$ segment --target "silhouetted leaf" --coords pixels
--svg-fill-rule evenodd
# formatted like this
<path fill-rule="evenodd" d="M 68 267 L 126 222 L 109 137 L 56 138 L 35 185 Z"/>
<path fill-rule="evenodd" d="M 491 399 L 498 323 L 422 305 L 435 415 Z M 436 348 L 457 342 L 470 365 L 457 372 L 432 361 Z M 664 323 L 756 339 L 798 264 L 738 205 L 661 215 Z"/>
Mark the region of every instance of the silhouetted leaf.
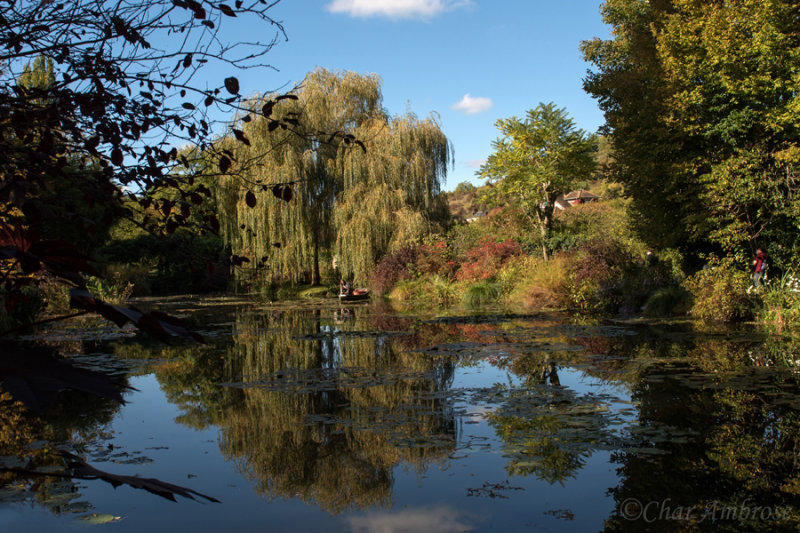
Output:
<path fill-rule="evenodd" d="M 234 128 L 232 128 L 232 130 L 236 139 L 244 144 L 248 146 L 250 146 L 250 142 L 247 138 L 242 131 Z"/>
<path fill-rule="evenodd" d="M 194 0 L 186 0 L 187 7 L 192 10 L 193 14 L 196 19 L 202 20 L 206 18 L 206 14 L 205 10 L 200 3 Z"/>
<path fill-rule="evenodd" d="M 195 108 L 196 107 L 192 104 L 187 102 L 184 102 L 182 105 L 183 108 L 189 110 L 194 110 Z"/>
<path fill-rule="evenodd" d="M 239 83 L 237 78 L 233 77 L 229 77 L 224 80 L 225 87 L 232 95 L 237 95 L 239 92 Z"/>
<path fill-rule="evenodd" d="M 253 208 L 255 207 L 257 202 L 255 194 L 251 191 L 247 191 L 246 195 L 245 196 L 245 201 L 248 207 Z"/>
<path fill-rule="evenodd" d="M 228 157 L 224 155 L 220 157 L 219 164 L 219 168 L 222 173 L 226 173 L 229 169 L 231 165 L 231 161 Z"/>
<path fill-rule="evenodd" d="M 212 217 L 209 221 L 213 231 L 217 234 L 220 230 L 220 224 L 217 218 L 216 217 Z"/>
<path fill-rule="evenodd" d="M 249 263 L 250 259 L 246 257 L 242 256 L 235 255 L 231 256 L 231 263 L 236 266 L 240 266 L 245 263 Z"/>
<path fill-rule="evenodd" d="M 286 185 L 283 189 L 281 199 L 287 202 L 291 201 L 291 200 L 293 196 L 293 191 L 291 187 Z"/>
<path fill-rule="evenodd" d="M 122 164 L 123 160 L 123 155 L 121 150 L 117 147 L 112 150 L 111 155 L 111 160 L 113 164 L 119 166 Z"/>
<path fill-rule="evenodd" d="M 219 9 L 226 15 L 230 17 L 236 17 L 236 15 L 233 9 L 229 6 L 225 4 L 219 4 Z"/>

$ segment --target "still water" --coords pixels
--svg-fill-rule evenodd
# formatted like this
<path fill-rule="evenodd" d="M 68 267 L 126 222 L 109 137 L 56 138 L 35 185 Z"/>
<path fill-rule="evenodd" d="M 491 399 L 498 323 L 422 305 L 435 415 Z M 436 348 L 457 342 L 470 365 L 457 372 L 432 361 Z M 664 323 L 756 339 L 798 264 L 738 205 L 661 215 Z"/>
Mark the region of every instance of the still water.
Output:
<path fill-rule="evenodd" d="M 28 339 L 52 345 L 79 366 L 111 374 L 125 390 L 125 405 L 68 391 L 41 416 L 19 415 L 3 403 L 0 472 L 0 532 L 84 531 L 98 529 L 120 532 L 317 531 L 377 532 L 795 530 L 800 522 L 800 406 L 797 369 L 800 350 L 791 340 L 760 336 L 746 327 L 727 331 L 699 331 L 692 323 L 576 322 L 562 315 L 497 313 L 426 316 L 400 314 L 380 305 L 357 304 L 343 307 L 325 301 L 266 305 L 247 301 L 179 298 L 158 302 L 158 307 L 182 318 L 203 334 L 208 343 L 159 344 L 133 332 L 83 323 L 61 324 Z M 101 479 L 69 479 L 58 451 L 75 453 L 93 467 L 112 474 L 153 478 L 195 491 L 193 500 L 176 495 L 174 502 L 124 483 L 115 488 Z"/>

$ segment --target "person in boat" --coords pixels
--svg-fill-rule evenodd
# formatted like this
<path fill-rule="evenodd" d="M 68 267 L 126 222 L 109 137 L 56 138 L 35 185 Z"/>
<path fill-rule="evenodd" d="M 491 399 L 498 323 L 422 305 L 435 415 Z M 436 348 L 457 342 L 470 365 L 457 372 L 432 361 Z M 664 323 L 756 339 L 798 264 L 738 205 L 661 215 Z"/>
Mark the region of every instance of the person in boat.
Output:
<path fill-rule="evenodd" d="M 353 290 L 349 282 L 342 278 L 340 280 L 340 294 L 349 296 L 353 294 Z"/>

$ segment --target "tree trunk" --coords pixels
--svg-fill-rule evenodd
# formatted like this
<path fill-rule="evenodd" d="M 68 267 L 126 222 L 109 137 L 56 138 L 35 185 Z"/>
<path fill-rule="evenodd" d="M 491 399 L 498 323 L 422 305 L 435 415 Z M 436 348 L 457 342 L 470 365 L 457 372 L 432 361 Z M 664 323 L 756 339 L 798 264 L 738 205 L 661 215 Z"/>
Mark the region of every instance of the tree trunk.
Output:
<path fill-rule="evenodd" d="M 540 229 L 542 240 L 542 249 L 543 259 L 548 262 L 549 259 L 549 254 L 546 242 L 547 230 L 545 225 L 541 223 Z"/>
<path fill-rule="evenodd" d="M 545 261 L 549 261 L 549 253 L 547 247 L 546 239 L 548 231 L 549 219 L 548 215 L 544 215 L 537 210 L 536 214 L 541 235 L 542 241 L 542 254 Z"/>
<path fill-rule="evenodd" d="M 313 257 L 312 278 L 311 282 L 312 286 L 319 286 L 321 283 L 321 279 L 319 261 L 319 243 L 316 238 L 313 247 Z"/>

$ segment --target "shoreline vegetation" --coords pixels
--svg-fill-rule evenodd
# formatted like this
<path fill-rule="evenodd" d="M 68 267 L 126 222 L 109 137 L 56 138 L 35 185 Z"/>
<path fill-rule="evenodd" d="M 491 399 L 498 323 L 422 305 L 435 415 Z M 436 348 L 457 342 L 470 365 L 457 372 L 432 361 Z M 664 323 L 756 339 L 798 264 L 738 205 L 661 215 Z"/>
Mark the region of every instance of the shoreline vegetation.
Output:
<path fill-rule="evenodd" d="M 767 332 L 789 333 L 800 329 L 799 207 L 796 175 L 800 157 L 796 100 L 797 76 L 769 61 L 779 51 L 797 55 L 797 48 L 780 39 L 792 28 L 792 9 L 732 6 L 704 11 L 688 5 L 672 11 L 649 5 L 641 14 L 623 0 L 608 0 L 603 11 L 615 38 L 583 42 L 581 50 L 593 69 L 584 80 L 585 90 L 598 100 L 607 122 L 598 134 L 579 130 L 565 109 L 543 102 L 521 115 L 498 119 L 493 151 L 476 174 L 486 185 L 460 184 L 451 192 L 442 191 L 454 153 L 436 115 L 420 118 L 411 111 L 392 117 L 384 107 L 379 76 L 318 68 L 286 95 L 242 97 L 230 131 L 215 142 L 215 150 L 189 147 L 168 156 L 183 163 L 169 168 L 163 182 L 120 197 L 114 213 L 93 210 L 94 202 L 62 204 L 54 183 L 45 185 L 36 201 L 55 213 L 67 210 L 96 228 L 90 239 L 58 222 L 9 203 L 0 220 L 7 234 L 1 273 L 8 282 L 0 290 L 0 332 L 15 332 L 47 315 L 69 312 L 68 285 L 84 288 L 101 302 L 118 305 L 131 296 L 232 292 L 256 293 L 266 300 L 335 295 L 340 278 L 407 309 L 502 306 L 524 309 L 557 309 L 595 317 L 688 317 L 705 322 L 754 321 Z M 23 89 L 45 95 L 57 85 L 54 63 L 41 58 L 29 64 L 16 82 Z M 76 168 L 67 184 L 71 193 L 102 177 Z M 717 84 L 697 86 L 706 56 L 715 58 Z M 764 248 L 770 268 L 760 281 L 753 278 L 753 255 Z M 764 50 L 744 64 L 740 56 L 755 36 L 763 37 Z M 44 263 L 26 258 L 41 238 Z M 728 35 L 732 46 L 719 50 L 716 31 Z M 750 24 L 743 34 L 728 23 L 740 18 Z M 237 96 L 238 81 L 228 77 L 225 90 Z M 65 247 L 71 242 L 84 244 L 79 255 Z M 692 47 L 685 46 L 683 28 L 690 28 Z M 109 161 L 119 167 L 122 156 L 115 152 Z M 176 187 L 186 181 L 194 192 Z M 76 268 L 86 279 L 72 278 Z"/>

